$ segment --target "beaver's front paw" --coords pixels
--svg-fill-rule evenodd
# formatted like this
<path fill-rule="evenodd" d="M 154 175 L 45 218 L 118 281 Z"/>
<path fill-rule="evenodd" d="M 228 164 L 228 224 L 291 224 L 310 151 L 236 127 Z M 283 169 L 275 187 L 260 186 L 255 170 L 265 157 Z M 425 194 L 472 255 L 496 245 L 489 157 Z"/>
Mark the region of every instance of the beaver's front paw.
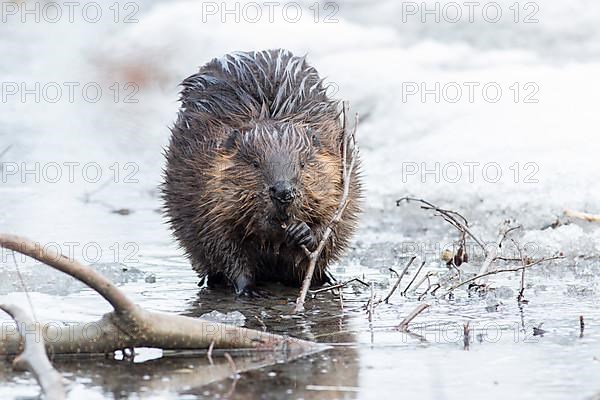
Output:
<path fill-rule="evenodd" d="M 245 298 L 261 298 L 266 299 L 273 298 L 273 296 L 268 290 L 260 289 L 255 286 L 247 286 L 240 291 L 236 291 L 236 299 Z"/>
<path fill-rule="evenodd" d="M 305 245 L 311 252 L 315 249 L 317 244 L 316 239 L 312 231 L 308 225 L 304 222 L 298 222 L 293 224 L 292 224 L 286 228 L 286 240 L 289 245 L 296 245 L 300 246 Z"/>
<path fill-rule="evenodd" d="M 257 288 L 253 278 L 244 275 L 240 275 L 235 279 L 234 284 L 237 299 L 241 297 L 258 298 L 266 298 L 270 296 L 270 293 L 264 290 Z"/>

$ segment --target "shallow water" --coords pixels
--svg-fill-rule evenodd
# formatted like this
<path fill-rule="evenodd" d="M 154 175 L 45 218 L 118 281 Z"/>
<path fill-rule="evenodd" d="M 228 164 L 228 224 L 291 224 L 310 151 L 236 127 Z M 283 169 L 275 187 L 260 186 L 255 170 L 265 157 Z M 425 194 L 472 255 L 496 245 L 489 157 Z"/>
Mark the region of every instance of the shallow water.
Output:
<path fill-rule="evenodd" d="M 134 260 L 114 264 L 111 251 L 97 268 L 115 281 L 135 301 L 146 308 L 197 317 L 215 310 L 222 312 L 240 311 L 245 317 L 245 326 L 327 343 L 332 349 L 283 364 L 269 355 L 250 357 L 232 352 L 239 365 L 251 369 L 233 380 L 226 359 L 215 355 L 217 367 L 210 367 L 205 354 L 165 354 L 151 349 L 140 349 L 133 361 L 99 357 L 89 358 L 55 357 L 55 365 L 64 375 L 73 398 L 219 398 L 380 398 L 399 394 L 423 398 L 473 398 L 484 394 L 489 398 L 589 398 L 600 391 L 597 375 L 600 368 L 600 345 L 597 278 L 593 273 L 598 260 L 575 263 L 570 259 L 534 268 L 526 273 L 528 304 L 518 305 L 516 297 L 521 277 L 516 274 L 494 276 L 492 281 L 497 290 L 484 297 L 458 290 L 453 301 L 424 298 L 432 306 L 412 322 L 408 334 L 397 330 L 397 325 L 421 302 L 416 299 L 425 287 L 401 297 L 400 293 L 417 269 L 415 264 L 388 304 L 378 304 L 370 324 L 366 308 L 371 289 L 356 282 L 344 287 L 342 305 L 336 293 L 324 292 L 309 300 L 304 316 L 291 315 L 297 290 L 277 285 L 266 287 L 272 298 L 237 301 L 229 290 L 198 288 L 197 279 L 162 225 L 156 198 L 148 193 L 120 197 L 113 193 L 127 205 L 130 196 L 137 199 L 130 215 L 113 214 L 101 204 L 75 201 L 69 205 L 69 219 L 60 221 L 63 232 L 78 232 L 82 220 L 94 221 L 92 230 L 103 237 L 100 246 L 106 249 L 114 242 L 136 236 L 139 249 Z M 409 238 L 413 215 L 409 209 L 392 208 L 384 212 L 369 210 L 354 246 L 346 258 L 332 269 L 339 280 L 357 277 L 374 284 L 376 300 L 385 297 L 396 278 L 387 268 L 401 269 L 408 257 L 401 236 Z M 46 267 L 18 258 L 21 270 L 39 320 L 92 321 L 110 309 L 96 294 L 57 274 L 49 275 Z M 29 373 L 14 373 L 5 361 L 0 370 L 0 398 L 34 396 L 38 390 Z M 425 218 L 427 230 L 418 236 L 441 243 L 454 233 L 439 220 Z M 17 279 L 2 282 L 3 300 L 27 305 Z M 11 258 L 2 264 L 4 275 L 15 271 Z M 463 324 L 470 325 L 469 346 L 465 350 Z M 24 200 L 18 207 L 31 208 L 40 199 L 33 195 L 31 204 Z M 55 217 L 41 214 L 39 223 L 44 226 Z M 445 271 L 433 261 L 426 268 L 432 271 Z M 542 326 L 544 336 L 534 336 L 533 328 Z M 584 315 L 585 329 L 581 336 L 579 316 Z M 22 193 L 7 193 L 9 198 L 23 198 Z"/>

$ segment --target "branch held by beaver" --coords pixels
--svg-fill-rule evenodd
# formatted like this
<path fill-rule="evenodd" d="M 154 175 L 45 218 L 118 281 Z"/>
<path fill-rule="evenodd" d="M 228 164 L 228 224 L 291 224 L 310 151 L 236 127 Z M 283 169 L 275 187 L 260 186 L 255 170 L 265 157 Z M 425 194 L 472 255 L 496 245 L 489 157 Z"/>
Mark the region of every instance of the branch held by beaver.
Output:
<path fill-rule="evenodd" d="M 320 255 L 324 248 L 326 243 L 333 231 L 336 225 L 342 220 L 342 216 L 349 202 L 350 189 L 353 181 L 358 152 L 358 148 L 355 137 L 358 126 L 359 116 L 355 113 L 355 121 L 352 129 L 350 128 L 349 117 L 349 102 L 343 102 L 344 136 L 342 147 L 342 180 L 344 189 L 340 198 L 338 207 L 321 240 L 315 251 L 311 251 L 306 247 L 302 247 L 307 255 L 309 263 L 300 293 L 295 305 L 294 312 L 298 313 L 304 311 L 304 305 Z"/>

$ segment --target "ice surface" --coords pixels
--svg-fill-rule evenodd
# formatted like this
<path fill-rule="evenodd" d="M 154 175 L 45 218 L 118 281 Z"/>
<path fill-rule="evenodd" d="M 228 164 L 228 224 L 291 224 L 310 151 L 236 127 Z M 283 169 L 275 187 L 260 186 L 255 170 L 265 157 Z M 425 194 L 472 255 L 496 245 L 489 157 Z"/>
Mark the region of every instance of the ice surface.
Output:
<path fill-rule="evenodd" d="M 244 326 L 246 318 L 241 312 L 235 311 L 229 312 L 225 314 L 216 310 L 201 315 L 200 318 L 210 321 L 239 326 Z"/>
<path fill-rule="evenodd" d="M 3 278 L 0 282 L 0 295 L 2 295 L 14 292 L 29 291 L 58 295 L 64 295 L 80 291 L 87 287 L 82 283 L 60 272 L 39 264 L 32 266 L 20 266 L 18 272 L 14 265 L 8 265 L 2 266 L 0 263 L 0 273 Z M 94 269 L 114 283 L 120 285 L 130 282 L 134 282 L 143 279 L 145 274 L 140 270 L 134 267 L 129 267 L 120 263 L 103 263 L 99 264 L 91 264 L 90 267 Z M 19 277 L 19 271 L 26 285 L 25 289 Z"/>

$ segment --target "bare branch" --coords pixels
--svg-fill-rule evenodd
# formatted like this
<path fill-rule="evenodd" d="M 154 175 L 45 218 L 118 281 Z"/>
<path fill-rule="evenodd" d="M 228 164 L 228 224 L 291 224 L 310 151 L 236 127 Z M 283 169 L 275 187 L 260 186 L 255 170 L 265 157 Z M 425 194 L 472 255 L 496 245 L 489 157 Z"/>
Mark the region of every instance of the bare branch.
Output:
<path fill-rule="evenodd" d="M 1 304 L 0 308 L 10 315 L 16 322 L 17 328 L 24 343 L 24 351 L 14 359 L 13 364 L 15 368 L 31 371 L 48 400 L 61 400 L 66 398 L 65 390 L 62 382 L 62 376 L 53 367 L 48 358 L 43 342 L 37 340 L 43 336 L 39 324 L 34 322 L 21 308 L 15 305 Z M 35 335 L 31 335 L 33 327 L 35 331 Z"/>
<path fill-rule="evenodd" d="M 386 305 L 393 294 L 399 286 L 403 277 L 407 272 L 409 268 L 412 263 L 416 258 L 416 256 L 412 256 L 399 276 L 394 285 L 388 294 L 382 301 L 386 303 Z"/>
<path fill-rule="evenodd" d="M 372 322 L 373 318 L 374 308 L 374 284 L 375 283 L 371 282 L 370 287 L 370 296 L 368 312 L 368 318 L 369 322 Z"/>
<path fill-rule="evenodd" d="M 333 227 L 339 222 L 349 202 L 349 197 L 353 174 L 357 159 L 357 155 L 358 149 L 355 142 L 355 136 L 358 125 L 358 114 L 355 115 L 355 124 L 350 131 L 348 111 L 348 102 L 343 102 L 344 130 L 344 135 L 342 149 L 342 174 L 344 189 L 337 209 L 332 219 L 325 230 L 316 250 L 311 253 L 305 248 L 304 249 L 309 261 L 308 265 L 300 293 L 293 312 L 298 313 L 304 311 L 304 305 L 306 298 L 318 260 L 329 238 L 333 231 Z M 350 164 L 348 166 L 348 160 L 350 160 Z"/>
<path fill-rule="evenodd" d="M 413 278 L 406 287 L 402 293 L 404 295 L 406 294 L 408 290 L 414 282 L 421 271 L 425 264 L 425 261 L 423 261 L 413 277 Z"/>
<path fill-rule="evenodd" d="M 499 229 L 499 232 L 494 246 L 486 252 L 486 257 L 480 268 L 479 273 L 482 277 L 487 276 L 485 273 L 488 272 L 493 262 L 497 259 L 499 251 L 501 247 L 502 243 L 508 234 L 512 231 L 520 228 L 520 226 L 512 227 L 511 228 L 510 221 L 507 220 L 502 223 Z"/>
<path fill-rule="evenodd" d="M 524 298 L 525 282 L 525 272 L 526 268 L 521 269 L 521 276 L 520 289 L 517 297 L 517 301 L 520 303 L 527 303 L 528 301 Z M 511 240 L 516 248 L 520 256 L 522 264 L 524 267 L 527 265 L 527 261 L 523 253 L 521 248 L 517 242 L 513 239 L 511 239 Z"/>
<path fill-rule="evenodd" d="M 423 303 L 418 306 L 399 324 L 397 328 L 405 332 L 409 329 L 408 328 L 409 323 L 421 313 L 429 307 L 430 305 L 426 303 Z"/>
<path fill-rule="evenodd" d="M 475 281 L 477 285 L 482 286 L 485 284 L 485 277 L 502 272 L 512 272 L 521 271 L 521 286 L 519 294 L 519 301 L 525 301 L 523 297 L 525 273 L 525 269 L 544 261 L 561 258 L 565 258 L 561 256 L 546 258 L 533 262 L 525 258 L 519 246 L 513 241 L 519 250 L 520 258 L 513 259 L 500 256 L 500 249 L 504 241 L 510 232 L 521 228 L 521 226 L 511 226 L 511 222 L 507 220 L 502 223 L 499 229 L 497 237 L 493 247 L 487 247 L 469 230 L 467 221 L 465 217 L 455 211 L 442 209 L 431 203 L 423 199 L 408 197 L 404 197 L 396 201 L 399 204 L 404 201 L 416 201 L 422 204 L 421 208 L 427 210 L 433 210 L 445 220 L 461 232 L 459 254 L 465 243 L 465 235 L 468 235 L 475 240 L 484 251 L 485 258 L 480 268 L 478 273 L 475 277 L 462 281 L 445 292 L 439 297 L 444 297 L 449 294 L 455 289 L 468 283 Z M 523 265 L 519 268 L 491 270 L 493 263 L 498 260 L 513 261 L 521 261 Z M 443 258 L 449 267 L 455 268 L 459 275 L 459 281 L 461 278 L 460 270 L 454 266 L 456 258 L 449 254 L 448 258 Z M 442 283 L 438 282 L 435 289 L 431 291 L 432 287 L 431 282 L 425 292 L 418 298 L 421 299 L 428 293 L 434 296 L 436 291 L 442 287 Z M 404 291 L 405 294 L 416 278 L 416 275 Z M 420 286 L 428 276 L 427 276 L 419 282 L 414 290 Z M 466 257 L 462 261 L 466 262 Z"/>
<path fill-rule="evenodd" d="M 402 197 L 395 202 L 397 206 L 404 201 L 408 202 L 415 201 L 424 204 L 421 208 L 427 210 L 432 210 L 438 213 L 442 218 L 453 226 L 463 234 L 468 234 L 482 249 L 485 255 L 488 252 L 482 240 L 473 234 L 468 225 L 467 219 L 456 211 L 443 209 L 423 199 L 408 197 Z"/>
<path fill-rule="evenodd" d="M 465 350 L 469 350 L 470 340 L 470 322 L 465 323 L 467 324 L 463 324 L 463 349 Z"/>
<path fill-rule="evenodd" d="M 520 267 L 515 268 L 503 269 L 499 269 L 491 271 L 485 273 L 466 280 L 452 287 L 440 297 L 444 297 L 449 294 L 454 290 L 466 284 L 487 276 L 505 272 L 517 272 L 522 270 L 544 262 L 559 259 L 564 259 L 564 256 L 552 256 L 554 257 L 544 258 Z"/>
<path fill-rule="evenodd" d="M 578 211 L 569 209 L 566 209 L 564 212 L 565 215 L 572 218 L 580 219 L 585 220 L 589 222 L 600 222 L 600 215 L 591 214 Z"/>
<path fill-rule="evenodd" d="M 430 277 L 434 275 L 433 272 L 429 271 L 421 279 L 418 283 L 414 285 L 410 291 L 411 293 L 416 291 L 425 281 L 430 279 Z M 430 283 L 428 286 L 429 289 L 430 285 Z"/>
<path fill-rule="evenodd" d="M 425 291 L 418 297 L 418 300 L 421 301 L 425 298 L 428 293 L 429 293 L 432 295 L 436 294 L 434 293 L 442 286 L 438 283 L 433 283 L 435 284 L 429 284 L 429 285 Z M 436 288 L 433 290 L 431 290 L 434 286 Z"/>
<path fill-rule="evenodd" d="M 365 286 L 369 286 L 370 285 L 358 278 L 353 278 L 351 279 L 341 283 L 323 288 L 318 289 L 313 291 L 308 291 L 311 295 L 315 296 L 319 293 L 342 288 L 353 282 L 357 282 Z"/>
<path fill-rule="evenodd" d="M 265 351 L 284 351 L 291 356 L 324 350 L 323 346 L 315 343 L 254 330 L 183 316 L 145 310 L 134 304 L 113 284 L 95 271 L 50 250 L 45 250 L 29 240 L 12 235 L 0 234 L 0 246 L 28 255 L 82 281 L 98 292 L 113 305 L 115 311 L 104 315 L 102 319 L 96 322 L 71 326 L 49 324 L 43 337 L 59 338 L 45 343 L 46 347 L 56 354 L 89 353 L 109 353 L 119 349 L 141 347 L 152 347 L 167 350 L 196 349 L 206 349 L 214 341 L 215 348 L 242 348 Z M 0 340 L 0 354 L 18 354 L 21 349 L 20 336 L 5 334 Z"/>

